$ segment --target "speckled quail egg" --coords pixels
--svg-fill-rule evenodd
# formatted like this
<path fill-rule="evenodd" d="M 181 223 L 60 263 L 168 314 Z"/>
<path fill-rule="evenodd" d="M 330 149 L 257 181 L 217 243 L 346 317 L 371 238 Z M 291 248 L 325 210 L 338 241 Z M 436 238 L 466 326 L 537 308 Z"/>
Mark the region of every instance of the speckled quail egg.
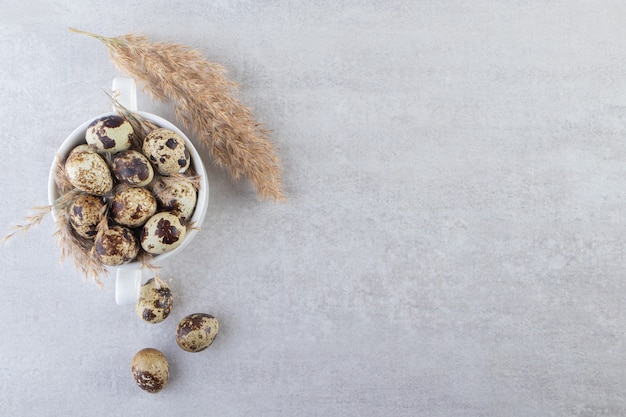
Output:
<path fill-rule="evenodd" d="M 112 162 L 112 171 L 116 178 L 122 183 L 132 186 L 142 187 L 147 185 L 152 181 L 154 174 L 152 166 L 146 157 L 142 153 L 132 150 L 127 150 L 116 154 Z"/>
<path fill-rule="evenodd" d="M 116 115 L 110 115 L 94 120 L 87 128 L 85 136 L 86 142 L 99 153 L 109 152 L 116 153 L 130 148 L 132 139 L 134 132 L 131 124 L 121 117 Z"/>
<path fill-rule="evenodd" d="M 131 364 L 131 370 L 134 381 L 141 389 L 150 393 L 157 393 L 163 389 L 167 383 L 169 375 L 169 365 L 166 357 L 159 350 L 152 348 L 145 348 L 136 353 Z"/>
<path fill-rule="evenodd" d="M 103 209 L 104 203 L 100 197 L 87 194 L 83 194 L 73 201 L 68 208 L 69 220 L 71 225 L 76 233 L 80 236 L 89 239 L 94 239 L 97 233 L 97 226 L 104 216 Z"/>
<path fill-rule="evenodd" d="M 135 310 L 138 316 L 148 323 L 159 323 L 166 319 L 170 314 L 173 302 L 172 295 L 170 290 L 166 283 L 158 279 L 152 278 L 140 287 L 139 297 L 135 306 Z"/>
<path fill-rule="evenodd" d="M 150 191 L 144 188 L 128 187 L 121 186 L 110 200 L 110 216 L 118 224 L 129 227 L 138 227 L 143 225 L 156 212 L 157 204 L 155 197 Z"/>
<path fill-rule="evenodd" d="M 167 176 L 176 173 L 184 173 L 190 165 L 191 159 L 190 154 L 186 146 L 183 138 L 174 131 L 164 128 L 158 128 L 149 133 L 144 140 L 142 148 L 143 152 L 154 165 L 159 174 Z"/>
<path fill-rule="evenodd" d="M 209 314 L 201 313 L 196 313 L 187 316 L 181 320 L 177 327 L 176 334 L 176 340 L 179 346 L 184 350 L 190 352 L 198 352 L 203 350 L 212 344 L 219 330 L 219 324 L 217 318 Z"/>
<path fill-rule="evenodd" d="M 90 194 L 101 196 L 111 191 L 113 185 L 113 181 L 111 173 L 104 159 L 95 152 L 75 149 L 68 157 L 65 163 L 65 173 L 70 183 L 79 190 L 84 191 Z"/>
<path fill-rule="evenodd" d="M 177 181 L 169 181 L 160 177 L 152 186 L 153 191 L 161 210 L 169 212 L 178 216 L 183 223 L 190 219 L 194 211 L 197 201 L 197 191 L 191 183 L 183 180 Z"/>
<path fill-rule="evenodd" d="M 104 230 L 99 231 L 95 238 L 94 247 L 96 256 L 103 264 L 111 266 L 118 266 L 132 261 L 137 255 L 139 251 L 139 245 L 136 238 L 131 230 L 125 227 L 119 226 L 114 226 Z"/>
<path fill-rule="evenodd" d="M 156 214 L 147 221 L 142 230 L 140 242 L 143 249 L 147 252 L 153 254 L 161 254 L 172 251 L 181 245 L 186 235 L 186 227 L 182 224 L 180 220 L 176 215 L 166 212 L 161 212 Z"/>

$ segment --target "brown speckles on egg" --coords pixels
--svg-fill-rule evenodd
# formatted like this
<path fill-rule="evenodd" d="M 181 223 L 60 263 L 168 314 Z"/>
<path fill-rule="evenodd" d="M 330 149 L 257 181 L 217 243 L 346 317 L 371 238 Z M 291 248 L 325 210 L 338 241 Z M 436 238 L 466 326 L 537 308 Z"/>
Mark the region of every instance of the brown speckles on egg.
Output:
<path fill-rule="evenodd" d="M 124 202 L 123 201 L 119 201 L 111 200 L 109 203 L 110 207 L 112 212 L 117 213 L 118 213 L 124 210 L 125 208 L 126 207 Z"/>
<path fill-rule="evenodd" d="M 186 235 L 186 229 L 177 216 L 171 213 L 166 212 L 162 212 L 156 214 L 147 221 L 142 230 L 141 235 L 141 245 L 146 252 L 154 254 L 162 254 L 176 249 L 183 241 Z"/>
<path fill-rule="evenodd" d="M 66 175 L 70 183 L 79 190 L 95 195 L 101 196 L 111 191 L 113 185 L 113 181 L 111 173 L 104 159 L 95 152 L 74 150 L 68 157 L 65 163 L 65 169 Z"/>
<path fill-rule="evenodd" d="M 163 243 L 167 245 L 171 245 L 175 243 L 180 239 L 181 235 L 179 229 L 170 220 L 165 218 L 161 218 L 157 223 L 155 230 L 156 235 Z"/>
<path fill-rule="evenodd" d="M 190 352 L 198 352 L 203 350 L 212 344 L 219 330 L 219 322 L 215 317 L 209 314 L 201 313 L 196 313 L 187 316 L 181 320 L 177 327 L 176 334 L 176 339 L 179 346 L 184 350 Z"/>
<path fill-rule="evenodd" d="M 95 150 L 100 153 L 107 152 L 116 153 L 130 148 L 132 139 L 134 133 L 131 124 L 118 115 L 110 115 L 93 121 L 87 128 L 85 138 L 88 144 Z"/>
<path fill-rule="evenodd" d="M 153 310 L 148 308 L 144 308 L 141 315 L 142 319 L 147 322 L 152 322 L 154 323 L 156 318 L 157 318 L 156 314 L 154 314 Z"/>
<path fill-rule="evenodd" d="M 133 227 L 138 227 L 142 225 L 156 212 L 157 204 L 155 197 L 150 191 L 144 188 L 128 187 L 123 186 L 115 193 L 110 202 L 110 209 L 111 218 L 117 223 L 124 226 Z"/>
<path fill-rule="evenodd" d="M 166 385 L 169 377 L 169 365 L 166 357 L 161 352 L 156 349 L 150 348 L 139 350 L 133 358 L 131 366 L 131 371 L 133 379 L 140 388 L 150 393 L 157 393 L 163 389 Z"/>
<path fill-rule="evenodd" d="M 167 176 L 176 173 L 182 173 L 186 171 L 190 165 L 191 159 L 183 138 L 174 131 L 164 128 L 160 128 L 154 130 L 145 137 L 142 149 L 143 153 L 152 161 L 159 174 Z"/>
<path fill-rule="evenodd" d="M 146 186 L 152 181 L 154 174 L 152 166 L 146 157 L 139 152 L 132 150 L 127 150 L 116 155 L 112 163 L 112 170 L 115 176 L 120 182 L 131 186 L 140 187 Z"/>
<path fill-rule="evenodd" d="M 114 226 L 106 230 L 102 230 L 95 236 L 94 248 L 95 254 L 100 261 L 106 265 L 113 266 L 121 265 L 132 261 L 137 255 L 139 251 L 139 246 L 133 233 L 130 229 L 120 226 Z"/>
<path fill-rule="evenodd" d="M 79 236 L 89 239 L 93 239 L 97 232 L 97 226 L 103 215 L 102 211 L 104 204 L 101 198 L 89 194 L 85 194 L 78 197 L 68 208 L 69 220 L 72 227 Z"/>
<path fill-rule="evenodd" d="M 75 206 L 71 208 L 70 213 L 74 215 L 75 217 L 76 218 L 82 221 L 83 217 L 83 212 L 82 207 L 78 206 L 78 207 Z"/>
<path fill-rule="evenodd" d="M 172 138 L 168 138 L 166 142 L 166 146 L 171 149 L 176 149 L 178 145 L 178 142 L 174 139 Z"/>
<path fill-rule="evenodd" d="M 148 323 L 158 323 L 166 319 L 170 314 L 173 302 L 171 291 L 164 281 L 151 278 L 145 284 L 141 286 L 138 300 L 135 307 L 136 314 Z"/>
<path fill-rule="evenodd" d="M 122 117 L 113 115 L 114 116 L 103 117 L 105 118 L 100 119 L 100 124 L 102 128 L 116 128 L 122 126 L 125 122 L 125 121 Z M 92 123 L 93 124 L 96 122 Z"/>

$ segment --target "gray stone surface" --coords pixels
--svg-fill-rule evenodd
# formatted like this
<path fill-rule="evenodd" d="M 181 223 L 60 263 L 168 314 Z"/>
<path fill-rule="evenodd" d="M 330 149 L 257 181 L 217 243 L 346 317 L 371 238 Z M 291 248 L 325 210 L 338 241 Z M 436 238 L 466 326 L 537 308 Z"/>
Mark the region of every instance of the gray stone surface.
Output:
<path fill-rule="evenodd" d="M 60 265 L 52 219 L 3 247 L 1 261 L 0 416 L 216 415 L 227 416 L 620 416 L 626 415 L 625 217 L 626 213 L 626 5 L 621 1 L 292 1 L 2 2 L 0 6 L 0 107 L 2 158 L 0 225 L 6 231 L 37 205 L 45 204 L 48 169 L 57 146 L 77 125 L 109 108 L 103 92 L 117 73 L 99 42 L 67 32 L 68 25 L 108 35 L 135 32 L 196 47 L 228 68 L 230 77 L 241 85 L 240 97 L 272 131 L 283 162 L 288 200 L 283 205 L 259 201 L 248 182 L 233 183 L 222 170 L 210 166 L 210 211 L 192 248 L 164 263 L 163 274 L 176 295 L 172 317 L 158 325 L 143 324 L 130 308 L 115 305 L 112 278 L 101 290 L 75 272 L 70 261 Z M 129 375 L 133 353 L 145 347 L 160 348 L 171 361 L 171 380 L 158 396 L 140 392 Z M 221 332 L 210 349 L 193 355 L 178 348 L 173 336 L 177 321 L 190 312 L 209 312 L 221 319 Z M 139 96 L 139 107 L 173 120 L 172 106 Z"/>

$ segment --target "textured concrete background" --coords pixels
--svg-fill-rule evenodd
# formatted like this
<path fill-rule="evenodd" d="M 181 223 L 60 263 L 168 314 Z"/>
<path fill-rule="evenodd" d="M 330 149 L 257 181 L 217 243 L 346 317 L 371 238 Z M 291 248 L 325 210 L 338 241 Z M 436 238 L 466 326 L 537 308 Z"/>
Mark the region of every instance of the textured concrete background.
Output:
<path fill-rule="evenodd" d="M 288 200 L 284 205 L 258 201 L 248 182 L 233 183 L 221 169 L 210 168 L 210 212 L 192 248 L 166 262 L 162 271 L 177 297 L 171 318 L 158 325 L 143 324 L 130 308 L 115 305 L 111 278 L 103 291 L 77 274 L 70 263 L 60 264 L 51 220 L 2 248 L 0 306 L 0 416 L 51 415 L 114 416 L 123 415 L 315 416 L 626 416 L 625 214 L 626 210 L 626 7 L 624 1 L 430 1 L 204 1 L 96 2 L 0 1 L 0 106 L 2 161 L 0 225 L 7 230 L 34 206 L 45 204 L 48 169 L 57 146 L 80 122 L 109 109 L 103 92 L 117 73 L 99 42 L 67 32 L 68 25 L 112 36 L 132 31 L 197 47 L 229 69 L 229 77 L 241 84 L 241 98 L 272 131 L 283 162 Z M 145 394 L 134 385 L 128 368 L 135 351 L 148 346 L 162 350 L 171 362 L 171 380 L 159 395 Z M 192 355 L 179 349 L 172 334 L 179 319 L 192 312 L 212 312 L 223 325 L 212 348 Z M 139 107 L 173 120 L 172 107 L 140 95 Z"/>

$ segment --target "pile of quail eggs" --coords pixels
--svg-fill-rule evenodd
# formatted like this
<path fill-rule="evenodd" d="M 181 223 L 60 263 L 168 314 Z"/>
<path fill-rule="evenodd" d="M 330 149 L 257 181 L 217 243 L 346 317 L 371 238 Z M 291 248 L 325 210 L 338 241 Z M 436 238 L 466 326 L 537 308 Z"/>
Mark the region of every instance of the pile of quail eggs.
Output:
<path fill-rule="evenodd" d="M 178 248 L 185 238 L 187 225 L 194 211 L 197 200 L 197 191 L 192 181 L 166 181 L 169 176 L 188 173 L 191 163 L 191 157 L 183 138 L 174 131 L 160 127 L 147 134 L 140 145 L 136 145 L 134 129 L 128 121 L 116 114 L 95 119 L 85 131 L 85 142 L 72 149 L 64 163 L 65 176 L 71 185 L 82 192 L 68 207 L 69 222 L 76 235 L 88 242 L 93 241 L 93 254 L 103 265 L 118 266 L 135 260 L 142 250 L 153 256 L 163 254 Z M 162 352 L 152 347 L 138 351 L 132 361 L 131 368 L 133 379 L 141 389 L 156 394 L 165 387 L 169 376 L 169 364 Z M 218 320 L 210 314 L 196 313 L 184 317 L 177 326 L 175 335 L 177 343 L 184 351 L 201 352 L 213 343 L 219 328 Z M 160 323 L 168 317 L 172 308 L 172 294 L 167 285 L 160 279 L 151 278 L 141 286 L 135 309 L 138 316 L 148 323 Z"/>
<path fill-rule="evenodd" d="M 144 391 L 154 394 L 161 391 L 165 386 L 169 377 L 169 363 L 166 357 L 160 350 L 153 348 L 145 348 L 136 353 L 131 364 L 131 373 L 136 384 Z M 212 344 L 219 329 L 219 323 L 216 318 L 209 314 L 201 313 L 195 313 L 184 317 L 176 327 L 176 342 L 180 348 L 188 352 L 201 352 Z M 172 293 L 167 285 L 159 279 L 151 278 L 139 289 L 139 298 L 135 306 L 135 311 L 146 323 L 159 323 L 166 319 L 172 310 Z"/>
<path fill-rule="evenodd" d="M 146 135 L 141 144 L 137 144 L 134 130 L 128 121 L 116 114 L 95 119 L 85 131 L 85 142 L 72 149 L 64 163 L 65 175 L 70 184 L 82 192 L 68 207 L 69 222 L 75 234 L 86 242 L 92 242 L 93 255 L 104 265 L 118 266 L 135 260 L 142 251 L 152 255 L 160 255 L 176 249 L 185 239 L 188 222 L 194 212 L 197 200 L 197 190 L 191 181 L 167 181 L 174 174 L 189 174 L 191 158 L 183 138 L 174 131 L 164 128 L 157 128 Z M 131 362 L 132 377 L 139 387 L 150 393 L 157 393 L 165 387 L 169 374 L 169 365 L 166 357 L 157 349 L 148 348 L 138 351 Z M 219 328 L 218 320 L 209 314 L 197 313 L 184 317 L 177 326 L 175 335 L 177 343 L 184 351 L 200 352 L 213 343 Z M 168 317 L 172 308 L 172 294 L 166 283 L 159 279 L 151 278 L 141 286 L 135 310 L 139 317 L 149 323 L 160 323 Z"/>
<path fill-rule="evenodd" d="M 197 192 L 191 181 L 165 181 L 165 177 L 188 172 L 191 162 L 191 157 L 183 138 L 174 131 L 164 128 L 157 128 L 146 135 L 142 144 L 133 146 L 135 133 L 130 123 L 120 116 L 111 115 L 96 119 L 88 127 L 85 134 L 85 141 L 71 150 L 64 164 L 66 177 L 73 187 L 84 193 L 68 206 L 68 215 L 71 226 L 78 236 L 93 241 L 93 252 L 96 258 L 105 265 L 116 266 L 135 260 L 141 251 L 154 255 L 170 252 L 180 246 L 186 235 L 186 226 L 196 206 Z M 107 216 L 107 227 L 99 228 L 104 216 Z"/>
<path fill-rule="evenodd" d="M 169 376 L 169 363 L 165 355 L 156 348 L 144 348 L 137 352 L 133 358 L 131 365 L 131 373 L 136 384 L 145 391 L 151 393 L 158 393 L 166 386 Z M 181 349 L 193 353 L 203 351 L 211 345 L 218 333 L 219 325 L 218 319 L 209 314 L 201 313 L 186 315 L 178 324 L 175 333 L 177 343 Z M 168 317 L 172 307 L 172 294 L 166 284 L 151 277 L 141 288 L 139 299 L 136 305 L 136 313 L 145 321 L 151 323 L 160 323 Z"/>
<path fill-rule="evenodd" d="M 131 373 L 136 384 L 145 391 L 151 393 L 156 393 L 161 391 L 167 383 L 169 375 L 169 363 L 165 355 L 160 351 L 154 348 L 145 348 L 136 353 L 131 364 Z M 176 341 L 179 347 L 188 352 L 199 352 L 204 350 L 212 344 L 219 331 L 219 322 L 214 316 L 204 313 L 195 313 L 186 316 L 178 323 L 175 334 Z M 135 307 L 136 314 L 147 323 L 160 323 L 168 317 L 173 305 L 172 293 L 166 283 L 156 278 L 151 278 L 141 286 L 138 300 Z"/>

